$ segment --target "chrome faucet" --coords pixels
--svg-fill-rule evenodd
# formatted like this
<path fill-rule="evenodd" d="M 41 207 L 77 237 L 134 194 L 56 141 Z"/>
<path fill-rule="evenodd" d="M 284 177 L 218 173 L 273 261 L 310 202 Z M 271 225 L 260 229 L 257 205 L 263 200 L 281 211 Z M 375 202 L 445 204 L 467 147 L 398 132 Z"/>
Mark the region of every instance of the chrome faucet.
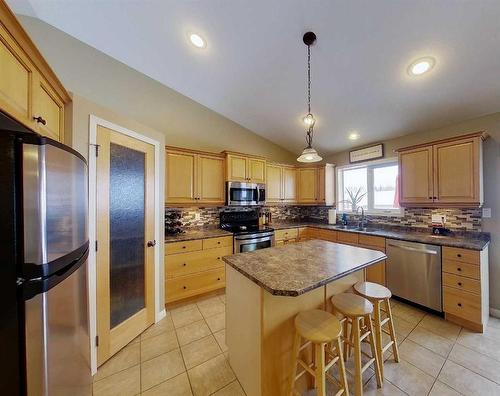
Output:
<path fill-rule="evenodd" d="M 366 220 L 364 210 L 365 209 L 361 206 L 359 206 L 356 210 L 356 214 L 360 213 L 359 212 L 359 209 L 361 209 L 361 219 L 359 223 L 358 224 L 358 228 L 365 228 L 367 224 L 366 225 Z"/>

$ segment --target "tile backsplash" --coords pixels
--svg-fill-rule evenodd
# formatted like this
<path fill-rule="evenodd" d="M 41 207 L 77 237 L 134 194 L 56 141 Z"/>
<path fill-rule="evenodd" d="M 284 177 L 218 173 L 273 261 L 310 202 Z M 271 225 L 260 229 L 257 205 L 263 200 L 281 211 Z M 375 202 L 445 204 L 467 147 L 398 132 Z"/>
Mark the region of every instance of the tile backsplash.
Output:
<path fill-rule="evenodd" d="M 448 208 L 444 209 L 428 208 L 405 208 L 403 216 L 391 216 L 367 215 L 368 222 L 373 225 L 378 224 L 382 225 L 427 228 L 432 224 L 431 218 L 433 214 L 446 215 L 446 221 L 445 226 L 453 230 L 481 231 L 481 208 Z M 180 220 L 184 228 L 204 226 L 219 226 L 219 213 L 223 210 L 254 210 L 250 207 L 234 207 L 222 206 L 220 207 L 205 207 L 165 208 L 165 212 L 176 211 L 181 213 Z M 332 207 L 318 206 L 269 206 L 263 207 L 271 212 L 274 221 L 306 221 L 327 222 L 328 216 L 328 210 Z M 349 213 L 349 222 L 358 222 L 360 216 Z M 340 222 L 340 213 L 337 218 Z"/>

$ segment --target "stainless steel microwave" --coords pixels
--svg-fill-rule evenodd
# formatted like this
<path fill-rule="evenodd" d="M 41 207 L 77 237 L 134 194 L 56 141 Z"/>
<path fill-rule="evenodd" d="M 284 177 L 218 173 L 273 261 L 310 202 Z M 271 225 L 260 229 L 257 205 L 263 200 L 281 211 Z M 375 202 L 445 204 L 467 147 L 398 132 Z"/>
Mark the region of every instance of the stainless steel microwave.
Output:
<path fill-rule="evenodd" d="M 252 183 L 238 182 L 227 182 L 227 195 L 226 204 L 230 206 L 238 206 L 261 205 L 265 203 L 266 197 L 266 188 L 265 184 Z"/>

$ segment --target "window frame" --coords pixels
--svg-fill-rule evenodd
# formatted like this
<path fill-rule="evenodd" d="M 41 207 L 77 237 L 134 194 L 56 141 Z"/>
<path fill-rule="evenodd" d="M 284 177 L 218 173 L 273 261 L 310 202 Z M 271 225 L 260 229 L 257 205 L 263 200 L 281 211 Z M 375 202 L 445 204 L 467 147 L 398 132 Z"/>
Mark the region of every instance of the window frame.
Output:
<path fill-rule="evenodd" d="M 373 169 L 388 166 L 398 166 L 398 174 L 399 172 L 399 165 L 397 156 L 373 161 L 354 164 L 349 164 L 337 167 L 336 177 L 337 181 L 336 186 L 336 192 L 337 212 L 341 214 L 345 213 L 348 214 L 354 214 L 356 213 L 349 210 L 345 210 L 341 202 L 343 199 L 343 172 L 347 170 L 363 168 L 367 168 L 367 186 L 373 186 Z M 401 217 L 404 215 L 404 208 L 402 207 L 391 209 L 379 209 L 373 208 L 373 204 L 374 196 L 372 187 L 371 192 L 367 191 L 367 201 L 368 209 L 365 209 L 365 214 L 370 215 Z"/>

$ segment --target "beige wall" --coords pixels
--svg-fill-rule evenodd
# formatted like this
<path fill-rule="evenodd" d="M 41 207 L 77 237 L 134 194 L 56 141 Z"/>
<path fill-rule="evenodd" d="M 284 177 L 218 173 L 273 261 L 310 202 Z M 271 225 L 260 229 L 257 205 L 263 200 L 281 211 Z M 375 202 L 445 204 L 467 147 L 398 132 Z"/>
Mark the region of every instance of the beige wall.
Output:
<path fill-rule="evenodd" d="M 244 151 L 249 154 L 261 155 L 278 162 L 295 162 L 295 156 L 288 151 L 232 121 L 104 54 L 57 29 L 37 19 L 24 16 L 18 16 L 21 23 L 67 89 L 139 122 L 165 134 L 166 144 L 171 145 L 218 152 L 224 150 Z"/>
<path fill-rule="evenodd" d="M 483 130 L 489 134 L 489 138 L 483 143 L 484 155 L 483 163 L 484 171 L 484 207 L 492 209 L 492 218 L 483 220 L 483 231 L 491 233 L 491 242 L 489 250 L 490 286 L 490 304 L 492 308 L 500 310 L 500 262 L 500 112 L 441 128 L 415 133 L 389 140 L 384 142 L 386 157 L 395 156 L 394 150 L 398 148 L 448 137 Z M 326 160 L 337 165 L 348 165 L 348 150 L 331 156 Z"/>

